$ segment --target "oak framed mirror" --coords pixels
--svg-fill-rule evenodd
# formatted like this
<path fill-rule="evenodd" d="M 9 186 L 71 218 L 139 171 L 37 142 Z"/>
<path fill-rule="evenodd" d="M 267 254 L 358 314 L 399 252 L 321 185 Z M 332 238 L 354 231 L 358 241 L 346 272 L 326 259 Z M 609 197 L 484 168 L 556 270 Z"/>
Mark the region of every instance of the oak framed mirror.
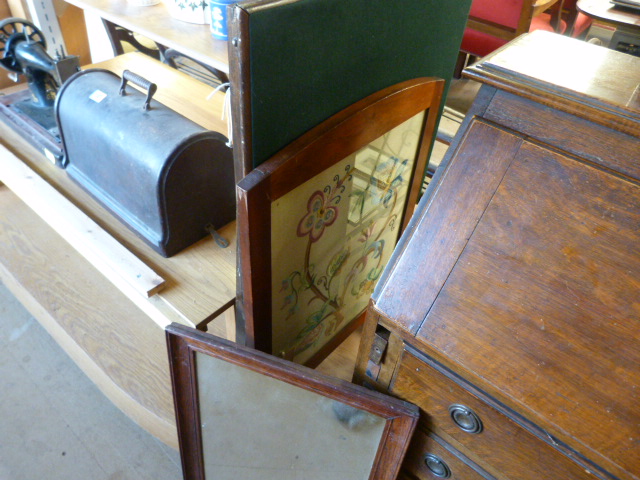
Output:
<path fill-rule="evenodd" d="M 256 351 L 184 326 L 172 324 L 166 330 L 184 480 L 239 480 L 391 480 L 396 478 L 420 414 L 416 406 L 348 382 L 323 375 L 306 367 Z"/>

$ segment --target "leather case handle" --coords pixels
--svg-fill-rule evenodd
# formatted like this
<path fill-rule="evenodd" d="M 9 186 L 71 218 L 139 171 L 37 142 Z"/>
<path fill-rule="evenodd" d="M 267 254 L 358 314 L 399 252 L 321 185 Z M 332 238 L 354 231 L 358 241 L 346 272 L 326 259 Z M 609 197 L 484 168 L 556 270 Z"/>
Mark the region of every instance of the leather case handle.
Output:
<path fill-rule="evenodd" d="M 119 93 L 122 96 L 126 94 L 126 86 L 129 81 L 138 86 L 142 88 L 147 90 L 147 94 L 146 99 L 143 106 L 143 110 L 149 110 L 150 106 L 150 102 L 153 96 L 157 90 L 157 85 L 139 75 L 128 70 L 124 70 L 120 86 Z"/>

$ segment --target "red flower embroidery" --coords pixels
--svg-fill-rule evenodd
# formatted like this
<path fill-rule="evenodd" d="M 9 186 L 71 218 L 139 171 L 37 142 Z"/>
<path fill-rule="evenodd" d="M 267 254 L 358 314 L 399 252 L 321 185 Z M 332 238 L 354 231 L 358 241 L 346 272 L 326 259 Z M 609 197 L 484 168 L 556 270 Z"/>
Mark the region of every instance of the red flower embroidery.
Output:
<path fill-rule="evenodd" d="M 334 223 L 338 215 L 338 207 L 330 205 L 334 199 L 327 199 L 322 191 L 316 191 L 311 196 L 308 202 L 307 207 L 308 212 L 299 223 L 297 230 L 297 235 L 301 237 L 309 235 L 311 242 L 316 242 L 323 234 L 325 227 L 329 226 Z"/>

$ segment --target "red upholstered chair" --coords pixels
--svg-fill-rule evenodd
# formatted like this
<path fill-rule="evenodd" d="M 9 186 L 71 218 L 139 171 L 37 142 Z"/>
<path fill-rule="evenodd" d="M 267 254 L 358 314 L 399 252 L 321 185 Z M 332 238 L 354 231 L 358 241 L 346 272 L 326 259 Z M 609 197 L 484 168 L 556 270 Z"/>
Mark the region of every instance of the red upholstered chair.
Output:
<path fill-rule="evenodd" d="M 475 57 L 483 57 L 520 35 L 529 31 L 541 29 L 564 34 L 567 25 L 560 17 L 561 0 L 552 6 L 547 13 L 545 2 L 539 0 L 535 3 L 543 4 L 534 8 L 532 0 L 473 0 L 467 26 L 462 41 L 461 52 Z"/>

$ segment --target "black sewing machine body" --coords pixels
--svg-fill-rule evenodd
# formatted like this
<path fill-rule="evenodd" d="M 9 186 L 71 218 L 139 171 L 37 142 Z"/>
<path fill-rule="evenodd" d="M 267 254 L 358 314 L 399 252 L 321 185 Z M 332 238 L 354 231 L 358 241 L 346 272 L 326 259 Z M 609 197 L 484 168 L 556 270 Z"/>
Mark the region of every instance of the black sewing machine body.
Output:
<path fill-rule="evenodd" d="M 53 57 L 46 52 L 46 41 L 41 31 L 34 25 L 26 20 L 14 18 L 9 18 L 0 22 L 0 43 L 2 54 L 0 66 L 9 72 L 16 81 L 19 75 L 24 75 L 29 88 L 0 97 L 0 117 L 9 122 L 18 132 L 44 151 L 45 155 L 53 162 L 59 163 L 63 155 L 62 147 L 54 112 L 56 94 L 61 85 L 72 75 L 80 69 L 78 56 L 66 55 L 61 50 Z"/>

